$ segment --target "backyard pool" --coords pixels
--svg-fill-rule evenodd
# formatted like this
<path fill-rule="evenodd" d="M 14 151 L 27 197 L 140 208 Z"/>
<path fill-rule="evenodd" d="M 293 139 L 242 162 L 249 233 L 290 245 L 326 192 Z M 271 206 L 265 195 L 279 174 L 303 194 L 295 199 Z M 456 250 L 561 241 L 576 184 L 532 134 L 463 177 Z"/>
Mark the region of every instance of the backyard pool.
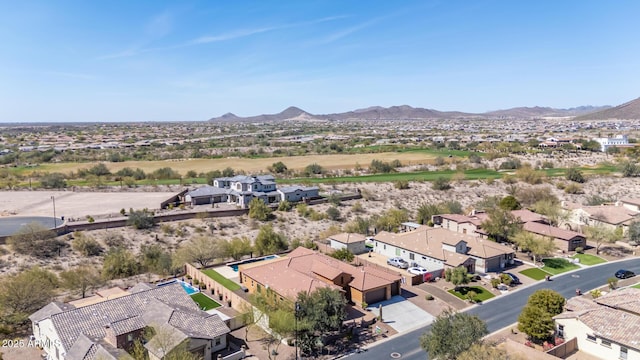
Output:
<path fill-rule="evenodd" d="M 180 284 L 188 295 L 192 295 L 200 292 L 201 291 L 197 288 L 183 281 L 179 280 L 175 279 L 177 280 L 171 280 L 171 281 L 159 284 L 156 286 L 163 286 L 175 283 L 176 282 L 180 283 Z"/>
<path fill-rule="evenodd" d="M 240 265 L 257 262 L 267 260 L 278 258 L 280 256 L 274 255 L 270 255 L 265 257 L 259 258 L 255 258 L 243 260 L 238 262 L 227 265 L 230 267 L 236 272 L 238 272 L 238 266 Z"/>

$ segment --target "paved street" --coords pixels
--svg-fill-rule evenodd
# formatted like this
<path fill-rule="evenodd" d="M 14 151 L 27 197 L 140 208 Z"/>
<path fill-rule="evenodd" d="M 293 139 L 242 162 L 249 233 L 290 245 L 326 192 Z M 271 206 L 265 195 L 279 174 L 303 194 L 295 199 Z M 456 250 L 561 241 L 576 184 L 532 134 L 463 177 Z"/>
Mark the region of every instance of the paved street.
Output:
<path fill-rule="evenodd" d="M 619 269 L 623 268 L 633 271 L 637 274 L 640 273 L 640 259 L 635 258 L 581 269 L 571 273 L 557 276 L 550 282 L 540 282 L 528 287 L 512 292 L 508 295 L 490 300 L 481 305 L 475 306 L 466 311 L 472 314 L 476 314 L 487 323 L 489 332 L 493 332 L 516 322 L 522 308 L 526 303 L 529 296 L 537 290 L 547 288 L 557 291 L 566 298 L 574 297 L 576 288 L 580 288 L 584 292 L 605 285 L 608 278 L 612 276 Z M 429 357 L 420 347 L 418 338 L 430 328 L 426 326 L 405 334 L 399 335 L 370 347 L 366 352 L 351 355 L 348 359 L 392 359 L 391 353 L 397 353 L 401 355 L 401 359 L 424 359 Z"/>

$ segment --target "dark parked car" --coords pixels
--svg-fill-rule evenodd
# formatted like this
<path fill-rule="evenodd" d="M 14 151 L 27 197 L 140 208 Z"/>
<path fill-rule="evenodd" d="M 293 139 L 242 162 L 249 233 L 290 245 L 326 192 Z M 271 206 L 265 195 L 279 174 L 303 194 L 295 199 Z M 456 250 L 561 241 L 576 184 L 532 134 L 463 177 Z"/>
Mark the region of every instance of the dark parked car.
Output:
<path fill-rule="evenodd" d="M 631 271 L 622 269 L 620 270 L 619 270 L 615 273 L 615 277 L 621 279 L 625 279 L 630 278 L 635 276 L 635 273 Z"/>
<path fill-rule="evenodd" d="M 506 275 L 510 277 L 511 279 L 511 284 L 515 285 L 517 284 L 521 284 L 520 279 L 518 277 L 511 273 L 503 273 Z"/>

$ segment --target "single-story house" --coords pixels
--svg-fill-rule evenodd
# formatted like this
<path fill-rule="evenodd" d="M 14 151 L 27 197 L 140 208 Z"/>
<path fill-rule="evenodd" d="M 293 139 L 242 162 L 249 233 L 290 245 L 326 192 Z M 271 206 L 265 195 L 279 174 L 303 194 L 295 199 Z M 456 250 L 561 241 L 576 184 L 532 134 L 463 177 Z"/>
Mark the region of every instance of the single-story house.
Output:
<path fill-rule="evenodd" d="M 212 360 L 213 353 L 226 348 L 226 338 L 230 330 L 218 315 L 210 314 L 200 310 L 198 306 L 186 293 L 179 283 L 169 284 L 159 287 L 141 283 L 132 288 L 127 295 L 76 308 L 72 305 L 53 302 L 34 313 L 29 318 L 32 323 L 33 336 L 47 354 L 47 359 L 58 360 L 133 359 L 128 353 L 136 340 L 142 340 L 146 327 L 154 327 L 156 334 L 163 333 L 162 346 L 158 344 L 159 339 L 155 336 L 145 344 L 151 359 L 162 359 L 180 344 L 185 344 L 188 351 L 198 355 L 205 360 Z"/>
<path fill-rule="evenodd" d="M 482 223 L 490 218 L 486 212 L 478 212 L 474 211 L 469 216 L 457 214 L 440 214 L 432 216 L 432 221 L 436 227 L 437 226 L 453 231 L 461 233 L 474 235 L 482 237 L 486 237 L 486 233 L 482 229 Z M 527 209 L 511 210 L 512 215 L 522 224 L 529 222 L 541 223 L 546 224 L 547 222 L 544 216 L 531 211 Z"/>
<path fill-rule="evenodd" d="M 374 252 L 390 257 L 401 257 L 411 264 L 415 264 L 423 267 L 430 271 L 451 267 L 466 266 L 469 273 L 478 272 L 482 273 L 500 271 L 509 265 L 513 264 L 515 252 L 512 248 L 477 236 L 455 232 L 442 228 L 432 228 L 425 225 L 415 230 L 402 233 L 380 232 L 373 237 L 374 245 Z"/>
<path fill-rule="evenodd" d="M 536 222 L 527 222 L 523 224 L 523 230 L 524 230 L 537 235 L 547 237 L 552 239 L 556 247 L 564 251 L 575 251 L 576 248 L 580 247 L 585 249 L 586 245 L 586 237 L 582 234 L 569 230 L 562 229 L 549 225 Z"/>
<path fill-rule="evenodd" d="M 357 255 L 359 254 L 366 253 L 368 250 L 365 244 L 366 239 L 363 235 L 355 233 L 341 233 L 335 235 L 329 236 L 330 245 L 332 249 L 338 250 L 346 248 L 352 253 Z"/>
<path fill-rule="evenodd" d="M 347 300 L 357 304 L 366 303 L 370 304 L 390 299 L 393 295 L 400 295 L 401 278 L 400 274 L 387 272 L 368 266 L 356 267 L 344 262 L 303 247 L 299 247 L 286 256 L 268 261 L 239 266 L 240 283 L 248 289 L 249 293 L 270 293 L 280 301 L 295 301 L 299 292 L 310 293 L 321 287 L 329 287 L 341 291 Z"/>
<path fill-rule="evenodd" d="M 565 307 L 566 311 L 554 317 L 556 329 L 556 336 L 569 340 L 575 338 L 580 351 L 601 359 L 640 359 L 640 289 L 629 288 L 613 291 L 592 300 L 581 297 L 574 297 L 568 300 Z"/>
<path fill-rule="evenodd" d="M 622 229 L 623 233 L 627 232 L 629 224 L 634 221 L 640 221 L 640 212 L 632 210 L 625 206 L 619 203 L 610 205 L 584 206 L 569 202 L 562 202 L 562 207 L 569 216 L 567 227 L 571 227 L 573 230 L 577 230 L 584 226 L 603 226 L 612 230 Z"/>

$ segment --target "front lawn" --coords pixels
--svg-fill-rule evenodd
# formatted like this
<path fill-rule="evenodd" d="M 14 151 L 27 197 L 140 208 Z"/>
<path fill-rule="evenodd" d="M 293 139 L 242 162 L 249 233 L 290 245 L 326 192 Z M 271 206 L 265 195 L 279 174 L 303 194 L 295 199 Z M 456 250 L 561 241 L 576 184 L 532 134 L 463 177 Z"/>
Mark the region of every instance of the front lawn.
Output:
<path fill-rule="evenodd" d="M 465 287 L 460 287 L 458 291 L 454 289 L 449 290 L 448 292 L 463 300 L 467 300 L 466 296 L 468 292 L 473 291 L 477 294 L 473 299 L 476 302 L 481 302 L 489 299 L 495 296 L 491 292 L 484 288 L 480 286 L 467 286 Z"/>
<path fill-rule="evenodd" d="M 232 291 L 240 290 L 242 288 L 238 284 L 226 278 L 212 269 L 208 269 L 206 270 L 202 270 L 203 273 L 211 278 L 226 288 Z"/>
<path fill-rule="evenodd" d="M 550 274 L 538 268 L 532 268 L 524 270 L 518 272 L 535 280 L 541 280 L 545 278 L 545 276 L 550 275 Z"/>
<path fill-rule="evenodd" d="M 606 262 L 606 260 L 600 257 L 594 255 L 586 254 L 576 254 L 571 258 L 575 258 L 579 259 L 580 263 L 586 265 L 593 265 L 602 263 Z"/>
<path fill-rule="evenodd" d="M 640 289 L 640 283 L 636 284 L 632 286 L 631 287 Z"/>
<path fill-rule="evenodd" d="M 222 305 L 220 305 L 220 304 L 201 293 L 196 293 L 198 294 L 191 295 L 191 297 L 199 306 L 204 311 L 216 308 Z"/>
<path fill-rule="evenodd" d="M 572 263 L 565 259 L 561 258 L 550 258 L 542 260 L 545 265 L 542 269 L 543 270 L 554 275 L 560 274 L 568 271 L 581 268 L 577 265 Z"/>

